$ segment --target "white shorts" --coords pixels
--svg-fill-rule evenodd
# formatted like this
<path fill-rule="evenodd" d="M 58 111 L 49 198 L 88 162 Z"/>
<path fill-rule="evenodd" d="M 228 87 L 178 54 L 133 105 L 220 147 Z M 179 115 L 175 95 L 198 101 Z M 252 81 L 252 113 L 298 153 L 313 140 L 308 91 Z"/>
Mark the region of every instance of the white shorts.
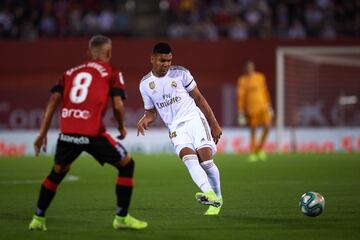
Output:
<path fill-rule="evenodd" d="M 212 155 L 216 154 L 217 149 L 212 137 L 210 128 L 207 120 L 199 115 L 199 117 L 183 122 L 178 125 L 175 130 L 171 131 L 169 134 L 175 150 L 175 151 L 178 156 L 180 152 L 185 146 L 196 151 L 199 149 L 206 147 L 210 147 L 212 151 Z"/>

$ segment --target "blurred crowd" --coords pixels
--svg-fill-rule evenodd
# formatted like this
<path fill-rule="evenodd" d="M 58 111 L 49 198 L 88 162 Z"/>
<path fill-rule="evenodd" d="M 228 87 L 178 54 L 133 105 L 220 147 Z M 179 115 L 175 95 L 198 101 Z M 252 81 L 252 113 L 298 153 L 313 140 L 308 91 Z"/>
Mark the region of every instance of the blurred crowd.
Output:
<path fill-rule="evenodd" d="M 32 40 L 42 38 L 77 36 L 85 36 L 97 33 L 129 37 L 167 37 L 175 39 L 203 39 L 215 41 L 220 38 L 227 38 L 235 40 L 281 38 L 299 39 L 314 38 L 360 37 L 360 0 L 219 0 L 105 0 L 101 1 L 93 0 L 1 0 L 0 5 L 0 38 Z M 144 15 L 151 16 L 154 24 L 146 24 L 146 19 Z M 152 34 L 143 36 L 141 29 L 145 28 Z"/>

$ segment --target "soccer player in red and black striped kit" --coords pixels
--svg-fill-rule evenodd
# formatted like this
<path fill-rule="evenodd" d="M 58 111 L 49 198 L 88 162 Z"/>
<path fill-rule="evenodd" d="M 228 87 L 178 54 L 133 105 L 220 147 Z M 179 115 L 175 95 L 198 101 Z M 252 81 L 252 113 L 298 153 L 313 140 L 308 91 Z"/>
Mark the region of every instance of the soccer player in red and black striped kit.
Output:
<path fill-rule="evenodd" d="M 122 73 L 113 69 L 109 64 L 112 53 L 112 46 L 111 41 L 107 36 L 97 35 L 91 38 L 89 42 L 89 51 L 91 60 L 67 70 L 62 77 L 51 90 L 52 94 L 46 108 L 39 133 L 34 143 L 35 155 L 38 156 L 40 149 L 46 147 L 47 132 L 55 111 L 60 104 L 60 120 L 61 132 L 57 141 L 55 157 L 55 163 L 50 173 L 42 183 L 35 213 L 29 225 L 29 230 L 46 230 L 45 219 L 45 213 L 55 195 L 58 186 L 68 172 L 73 161 L 85 150 L 101 164 L 107 163 L 115 167 L 119 171 L 116 183 L 117 210 L 113 225 L 115 229 L 129 228 L 134 229 L 142 229 L 147 227 L 147 222 L 139 220 L 127 214 L 133 187 L 134 161 L 124 147 L 107 133 L 102 121 L 109 97 L 111 98 L 114 117 L 118 123 L 119 139 L 125 138 L 127 131 L 124 125 L 124 110 L 123 101 L 126 97 Z"/>

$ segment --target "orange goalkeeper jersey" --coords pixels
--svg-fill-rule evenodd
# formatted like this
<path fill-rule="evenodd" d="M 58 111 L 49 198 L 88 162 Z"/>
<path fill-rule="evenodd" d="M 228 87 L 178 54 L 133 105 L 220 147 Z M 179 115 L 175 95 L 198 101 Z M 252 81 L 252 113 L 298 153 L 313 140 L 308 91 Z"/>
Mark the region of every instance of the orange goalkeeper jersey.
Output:
<path fill-rule="evenodd" d="M 270 105 L 270 99 L 264 76 L 262 73 L 256 72 L 250 76 L 248 75 L 241 75 L 238 80 L 237 85 L 238 109 L 239 112 L 242 111 L 247 115 L 255 115 L 260 112 L 268 110 Z"/>

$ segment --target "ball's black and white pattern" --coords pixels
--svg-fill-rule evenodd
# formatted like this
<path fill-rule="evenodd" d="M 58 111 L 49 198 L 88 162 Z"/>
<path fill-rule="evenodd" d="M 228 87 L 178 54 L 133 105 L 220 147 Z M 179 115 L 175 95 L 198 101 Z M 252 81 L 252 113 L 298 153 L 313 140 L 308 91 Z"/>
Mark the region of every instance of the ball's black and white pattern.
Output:
<path fill-rule="evenodd" d="M 306 192 L 301 196 L 299 204 L 301 212 L 307 216 L 311 217 L 315 217 L 319 215 L 324 211 L 325 205 L 325 201 L 324 197 L 320 194 L 316 192 Z"/>

